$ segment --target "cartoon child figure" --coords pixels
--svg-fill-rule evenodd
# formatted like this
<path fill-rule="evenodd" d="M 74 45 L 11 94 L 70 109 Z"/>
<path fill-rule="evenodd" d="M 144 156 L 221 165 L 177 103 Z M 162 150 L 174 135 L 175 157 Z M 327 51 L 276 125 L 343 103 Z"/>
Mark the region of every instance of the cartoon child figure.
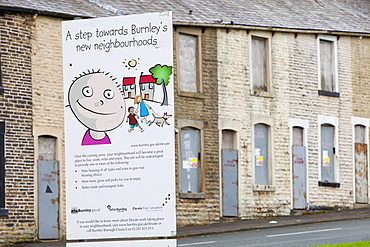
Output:
<path fill-rule="evenodd" d="M 137 122 L 138 117 L 134 112 L 134 107 L 132 107 L 132 106 L 128 108 L 128 110 L 129 114 L 128 114 L 126 122 L 128 122 L 130 126 L 129 132 L 131 133 L 134 129 L 135 127 L 139 127 L 142 133 L 145 130 L 139 125 L 138 120 Z"/>
<path fill-rule="evenodd" d="M 135 112 L 137 113 L 139 110 L 140 108 L 139 116 L 144 119 L 146 124 L 150 122 L 150 121 L 147 120 L 147 116 L 149 115 L 148 107 L 149 109 L 153 109 L 151 107 L 144 102 L 141 95 L 137 95 L 134 100 L 134 104 L 138 104 L 138 106 Z M 140 121 L 143 122 L 143 120 Z"/>
<path fill-rule="evenodd" d="M 75 80 L 73 82 L 69 89 L 68 95 L 69 105 L 74 115 L 84 126 L 88 128 L 82 140 L 82 146 L 89 145 L 110 144 L 111 142 L 106 132 L 110 131 L 121 125 L 125 117 L 125 103 L 121 93 L 113 79 L 105 73 L 100 71 L 85 73 Z"/>

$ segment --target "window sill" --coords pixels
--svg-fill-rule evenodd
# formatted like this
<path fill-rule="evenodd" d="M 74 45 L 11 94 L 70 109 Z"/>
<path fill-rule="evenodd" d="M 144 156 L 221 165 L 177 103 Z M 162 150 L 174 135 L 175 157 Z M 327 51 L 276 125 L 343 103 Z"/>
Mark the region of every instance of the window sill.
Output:
<path fill-rule="evenodd" d="M 0 208 L 0 216 L 8 216 L 8 209 L 4 208 Z"/>
<path fill-rule="evenodd" d="M 320 181 L 318 181 L 318 185 L 320 186 L 329 187 L 339 188 L 340 187 L 340 183 L 336 182 Z"/>
<path fill-rule="evenodd" d="M 320 95 L 334 97 L 340 97 L 340 93 L 336 92 L 329 91 L 319 90 L 318 89 L 318 94 Z"/>
<path fill-rule="evenodd" d="M 205 199 L 205 193 L 187 193 L 181 192 L 179 196 L 180 198 L 185 199 Z"/>
<path fill-rule="evenodd" d="M 253 190 L 253 191 L 262 192 L 272 192 L 276 191 L 276 186 L 274 185 L 254 185 Z"/>
<path fill-rule="evenodd" d="M 198 93 L 192 92 L 178 91 L 178 95 L 180 96 L 194 98 L 204 99 L 205 97 L 203 93 L 197 92 Z"/>
<path fill-rule="evenodd" d="M 251 95 L 254 96 L 258 96 L 262 97 L 271 98 L 273 97 L 273 93 L 272 92 L 268 92 L 255 90 L 252 89 L 250 92 Z"/>

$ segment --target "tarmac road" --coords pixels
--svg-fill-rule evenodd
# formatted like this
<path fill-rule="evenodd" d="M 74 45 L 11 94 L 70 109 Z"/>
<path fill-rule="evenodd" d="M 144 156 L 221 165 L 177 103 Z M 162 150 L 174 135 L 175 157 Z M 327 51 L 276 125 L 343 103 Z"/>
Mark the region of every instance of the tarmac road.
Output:
<path fill-rule="evenodd" d="M 300 225 L 294 225 L 283 227 L 272 228 L 249 231 L 238 232 L 200 237 L 184 239 L 180 239 L 176 242 L 178 247 L 224 247 L 226 246 L 241 247 L 309 247 L 319 245 L 329 244 L 350 243 L 362 241 L 370 241 L 370 219 L 353 219 L 355 220 L 350 220 Z"/>
<path fill-rule="evenodd" d="M 253 230 L 272 228 L 297 225 L 304 225 L 318 223 L 358 219 L 370 219 L 370 206 L 365 208 L 357 209 L 334 212 L 318 213 L 302 215 L 275 217 L 266 219 L 246 220 L 242 220 L 228 223 L 224 222 L 203 226 L 193 226 L 178 228 L 176 239 L 195 237 L 198 236 L 205 236 L 215 234 L 229 233 Z M 66 243 L 72 243 L 77 241 L 61 241 L 41 241 L 34 243 L 20 243 L 13 245 L 8 246 L 25 247 L 57 247 L 66 246 Z M 95 240 L 88 240 L 88 242 L 93 241 Z"/>

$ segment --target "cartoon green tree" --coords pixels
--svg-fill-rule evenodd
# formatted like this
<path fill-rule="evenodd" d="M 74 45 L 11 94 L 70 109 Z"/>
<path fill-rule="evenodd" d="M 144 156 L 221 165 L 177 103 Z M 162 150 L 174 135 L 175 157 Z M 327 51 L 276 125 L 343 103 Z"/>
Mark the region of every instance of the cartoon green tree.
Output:
<path fill-rule="evenodd" d="M 157 64 L 153 67 L 149 69 L 149 70 L 152 75 L 154 79 L 155 77 L 157 85 L 162 85 L 163 93 L 163 100 L 161 105 L 168 105 L 168 98 L 166 86 L 170 83 L 169 78 L 170 80 L 170 76 L 172 73 L 172 68 L 174 67 L 170 66 Z"/>

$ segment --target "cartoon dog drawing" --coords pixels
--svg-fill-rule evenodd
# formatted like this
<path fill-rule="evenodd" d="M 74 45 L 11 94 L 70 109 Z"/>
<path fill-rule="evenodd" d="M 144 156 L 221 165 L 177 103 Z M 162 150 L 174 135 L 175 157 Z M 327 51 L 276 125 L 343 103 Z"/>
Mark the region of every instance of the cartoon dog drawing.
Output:
<path fill-rule="evenodd" d="M 170 125 L 167 121 L 172 115 L 171 115 L 166 112 L 165 112 L 162 117 L 158 117 L 153 114 L 152 114 L 154 118 L 149 124 L 148 126 L 151 126 L 154 122 L 158 127 L 162 127 L 165 125 L 163 124 Z"/>

